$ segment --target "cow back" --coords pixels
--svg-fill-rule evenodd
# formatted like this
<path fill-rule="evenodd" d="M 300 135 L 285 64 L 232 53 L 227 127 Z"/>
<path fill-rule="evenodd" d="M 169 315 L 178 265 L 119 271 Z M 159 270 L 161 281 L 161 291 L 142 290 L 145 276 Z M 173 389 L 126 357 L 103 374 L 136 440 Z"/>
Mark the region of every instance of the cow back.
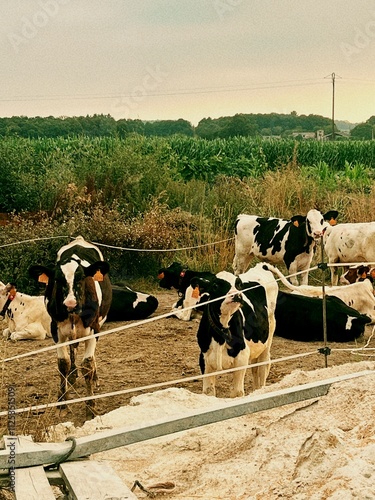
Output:
<path fill-rule="evenodd" d="M 323 300 L 319 298 L 308 297 L 279 291 L 275 313 L 276 323 L 275 335 L 292 340 L 305 341 L 323 341 Z M 348 306 L 339 298 L 332 296 L 326 296 L 327 337 L 328 341 L 341 342 L 346 342 L 351 341 L 363 335 L 366 324 L 370 324 L 371 320 L 368 316 L 359 313 L 354 309 Z"/>

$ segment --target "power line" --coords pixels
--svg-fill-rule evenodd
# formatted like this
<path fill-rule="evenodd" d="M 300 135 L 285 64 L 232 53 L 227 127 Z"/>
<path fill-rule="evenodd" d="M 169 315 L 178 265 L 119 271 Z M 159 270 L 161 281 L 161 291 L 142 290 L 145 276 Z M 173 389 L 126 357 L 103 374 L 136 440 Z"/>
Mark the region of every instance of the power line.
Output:
<path fill-rule="evenodd" d="M 319 85 L 323 83 L 322 79 L 315 81 L 292 80 L 291 82 L 302 82 L 300 83 L 277 82 L 266 84 L 253 84 L 258 86 L 241 86 L 237 87 L 233 86 L 212 88 L 183 89 L 151 93 L 147 93 L 147 97 L 158 97 L 180 95 L 191 95 L 217 93 L 236 92 L 251 91 L 284 88 L 310 86 L 315 85 Z M 129 98 L 133 97 L 133 93 L 127 94 L 116 93 L 112 94 L 99 94 L 64 95 L 38 96 L 15 96 L 11 98 L 0 98 L 0 102 L 14 102 L 37 101 L 64 100 L 78 100 L 101 99 Z"/>

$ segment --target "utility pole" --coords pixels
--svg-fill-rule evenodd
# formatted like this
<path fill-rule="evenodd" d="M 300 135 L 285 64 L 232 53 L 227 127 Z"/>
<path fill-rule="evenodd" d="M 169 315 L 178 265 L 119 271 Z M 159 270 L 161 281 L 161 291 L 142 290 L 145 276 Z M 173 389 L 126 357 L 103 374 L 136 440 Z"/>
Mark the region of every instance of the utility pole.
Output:
<path fill-rule="evenodd" d="M 335 124 L 334 120 L 335 112 L 335 83 L 336 75 L 334 72 L 330 75 L 324 78 L 331 78 L 332 84 L 332 140 L 335 140 Z"/>
<path fill-rule="evenodd" d="M 332 96 L 332 141 L 336 140 L 335 139 L 335 127 L 334 120 L 335 102 L 335 74 L 334 71 L 331 75 L 332 81 L 332 87 L 333 91 Z"/>

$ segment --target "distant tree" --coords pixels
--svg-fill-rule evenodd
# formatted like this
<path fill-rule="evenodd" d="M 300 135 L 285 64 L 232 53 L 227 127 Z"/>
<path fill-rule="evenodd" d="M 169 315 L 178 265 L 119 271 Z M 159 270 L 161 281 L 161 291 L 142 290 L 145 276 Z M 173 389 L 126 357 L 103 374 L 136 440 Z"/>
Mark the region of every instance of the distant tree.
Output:
<path fill-rule="evenodd" d="M 257 131 L 257 125 L 254 120 L 247 115 L 240 114 L 236 114 L 235 116 L 228 120 L 227 124 L 223 128 L 220 133 L 220 137 L 224 138 L 228 138 L 238 136 L 255 136 Z"/>
<path fill-rule="evenodd" d="M 198 124 L 195 131 L 196 131 L 197 136 L 198 136 L 205 139 L 213 139 L 219 137 L 220 129 L 220 125 L 218 121 L 210 118 L 203 118 Z"/>
<path fill-rule="evenodd" d="M 366 123 L 361 123 L 359 124 L 350 131 L 350 137 L 353 139 L 365 139 L 369 140 L 373 138 L 375 124 L 375 122 L 373 126 L 369 121 L 368 119 Z"/>
<path fill-rule="evenodd" d="M 161 120 L 150 122 L 145 122 L 144 132 L 146 136 L 168 136 L 176 134 L 180 134 L 184 135 L 193 136 L 194 134 L 194 130 L 190 122 L 182 119 L 176 120 Z"/>
<path fill-rule="evenodd" d="M 144 122 L 138 119 L 137 120 L 125 119 L 119 119 L 116 124 L 117 133 L 120 138 L 124 138 L 131 134 L 136 133 L 143 136 L 145 127 Z"/>

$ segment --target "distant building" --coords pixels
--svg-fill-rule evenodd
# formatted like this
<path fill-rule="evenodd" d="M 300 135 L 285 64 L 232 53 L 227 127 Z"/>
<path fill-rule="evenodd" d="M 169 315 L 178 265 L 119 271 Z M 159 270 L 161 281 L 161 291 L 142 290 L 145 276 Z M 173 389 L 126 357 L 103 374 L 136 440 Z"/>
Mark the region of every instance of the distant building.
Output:
<path fill-rule="evenodd" d="M 335 140 L 336 138 L 345 139 L 349 139 L 349 134 L 340 132 L 335 132 L 334 135 Z M 331 133 L 324 135 L 323 140 L 328 141 L 332 140 L 332 138 L 333 134 Z"/>
<path fill-rule="evenodd" d="M 315 132 L 293 132 L 291 137 L 295 138 L 299 137 L 306 140 L 312 140 L 310 139 L 317 140 L 324 140 L 324 130 L 320 129 Z"/>

